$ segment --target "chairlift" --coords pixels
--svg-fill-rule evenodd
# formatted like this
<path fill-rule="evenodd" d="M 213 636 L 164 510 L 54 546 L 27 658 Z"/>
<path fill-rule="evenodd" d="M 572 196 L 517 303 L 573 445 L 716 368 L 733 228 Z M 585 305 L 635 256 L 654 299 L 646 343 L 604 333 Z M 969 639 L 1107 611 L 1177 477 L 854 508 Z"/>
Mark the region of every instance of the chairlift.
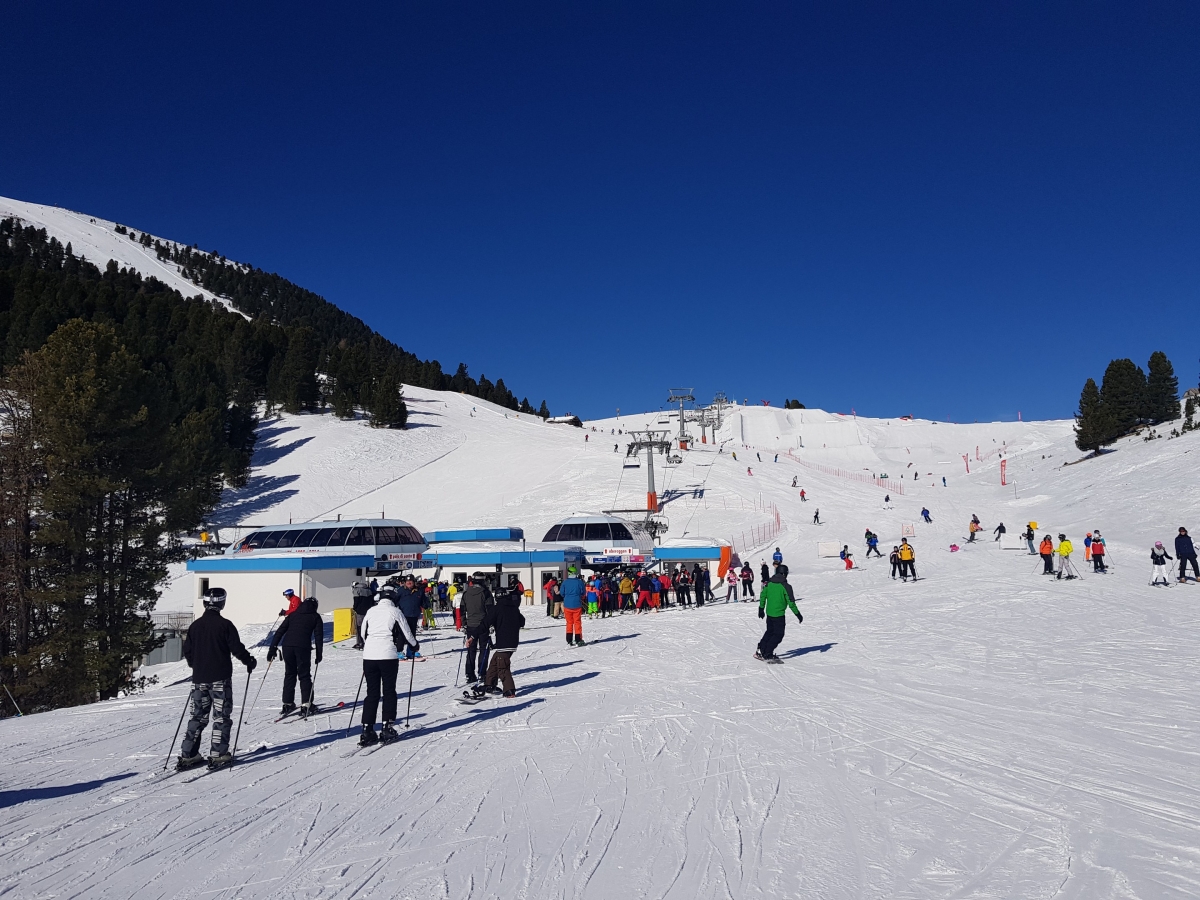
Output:
<path fill-rule="evenodd" d="M 638 457 L 634 456 L 635 457 L 626 457 L 623 463 L 623 469 L 640 469 L 640 461 Z"/>
<path fill-rule="evenodd" d="M 666 463 L 670 466 L 676 466 L 681 464 L 683 460 L 682 456 L 677 454 L 673 454 L 666 457 Z"/>

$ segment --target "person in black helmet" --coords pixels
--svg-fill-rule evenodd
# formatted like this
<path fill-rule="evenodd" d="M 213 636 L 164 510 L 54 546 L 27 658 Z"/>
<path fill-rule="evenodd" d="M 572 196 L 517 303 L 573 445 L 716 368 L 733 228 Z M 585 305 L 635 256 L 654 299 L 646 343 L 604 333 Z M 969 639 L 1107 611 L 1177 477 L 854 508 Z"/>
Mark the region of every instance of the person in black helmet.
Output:
<path fill-rule="evenodd" d="M 269 662 L 274 660 L 281 647 L 285 670 L 283 685 L 281 716 L 286 716 L 295 711 L 295 686 L 298 678 L 301 686 L 301 704 L 311 709 L 312 700 L 311 651 L 315 642 L 315 659 L 318 666 L 323 658 L 324 623 L 318 611 L 318 601 L 314 596 L 302 600 L 296 611 L 286 617 L 272 639 L 267 656 Z"/>
<path fill-rule="evenodd" d="M 190 717 L 177 764 L 179 770 L 190 768 L 204 761 L 199 749 L 203 730 L 208 723 L 211 711 L 213 727 L 208 765 L 215 769 L 229 764 L 232 760 L 228 746 L 232 720 L 233 693 L 232 678 L 232 657 L 236 656 L 252 674 L 256 666 L 256 659 L 245 649 L 235 625 L 221 616 L 227 594 L 222 588 L 212 588 L 203 598 L 205 613 L 191 624 L 183 643 L 183 654 L 193 672 L 193 684 L 189 705 Z"/>

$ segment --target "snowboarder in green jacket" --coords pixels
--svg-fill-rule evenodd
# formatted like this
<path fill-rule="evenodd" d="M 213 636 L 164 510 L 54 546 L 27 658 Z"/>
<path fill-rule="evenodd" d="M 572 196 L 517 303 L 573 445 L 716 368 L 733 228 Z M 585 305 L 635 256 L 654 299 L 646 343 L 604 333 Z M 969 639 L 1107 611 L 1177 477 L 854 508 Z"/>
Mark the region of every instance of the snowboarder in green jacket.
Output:
<path fill-rule="evenodd" d="M 796 615 L 798 622 L 803 622 L 803 617 L 796 605 L 792 589 L 787 580 L 788 568 L 785 564 L 780 564 L 772 578 L 762 585 L 759 602 L 759 618 L 766 618 L 766 630 L 755 653 L 754 658 L 776 664 L 781 664 L 782 660 L 775 655 L 775 650 L 784 637 L 785 629 L 785 615 L 789 608 Z"/>

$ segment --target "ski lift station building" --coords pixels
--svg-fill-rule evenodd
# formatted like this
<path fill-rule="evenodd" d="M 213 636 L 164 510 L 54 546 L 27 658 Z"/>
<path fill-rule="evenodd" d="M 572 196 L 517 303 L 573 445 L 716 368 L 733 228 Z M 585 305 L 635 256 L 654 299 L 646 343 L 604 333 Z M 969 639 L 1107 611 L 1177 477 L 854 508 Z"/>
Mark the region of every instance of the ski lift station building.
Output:
<path fill-rule="evenodd" d="M 302 597 L 317 596 L 322 614 L 352 606 L 352 584 L 357 579 L 412 573 L 420 577 L 459 582 L 478 572 L 515 575 L 525 587 L 527 605 L 542 602 L 540 590 L 551 576 L 560 581 L 572 563 L 580 568 L 608 568 L 620 565 L 667 566 L 698 561 L 715 569 L 728 560 L 729 548 L 724 542 L 707 539 L 669 541 L 657 549 L 649 535 L 627 520 L 603 514 L 574 515 L 553 524 L 541 542 L 527 542 L 520 527 L 453 529 L 424 533 L 400 519 L 368 519 L 256 527 L 234 542 L 220 556 L 196 558 L 187 564 L 193 579 L 194 615 L 203 612 L 202 597 L 210 587 L 222 587 L 229 593 L 224 615 L 238 626 L 274 622 L 283 604 L 281 593 L 289 587 Z"/>

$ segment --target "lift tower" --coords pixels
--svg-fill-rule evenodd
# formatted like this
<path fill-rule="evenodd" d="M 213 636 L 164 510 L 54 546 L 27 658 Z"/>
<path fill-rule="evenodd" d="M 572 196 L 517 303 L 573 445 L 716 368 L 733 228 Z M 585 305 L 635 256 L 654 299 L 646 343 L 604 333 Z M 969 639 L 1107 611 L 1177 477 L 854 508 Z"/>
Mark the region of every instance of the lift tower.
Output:
<path fill-rule="evenodd" d="M 670 443 L 665 436 L 669 433 L 665 430 L 648 429 L 643 431 L 631 431 L 627 432 L 631 439 L 626 454 L 630 456 L 638 454 L 642 449 L 646 450 L 647 470 L 648 479 L 647 486 L 647 512 L 657 513 L 659 508 L 654 477 L 654 466 L 653 457 L 656 450 L 666 456 L 670 449 Z"/>
<path fill-rule="evenodd" d="M 685 431 L 685 403 L 694 402 L 695 398 L 692 392 L 692 388 L 674 388 L 669 390 L 668 403 L 679 403 L 679 424 L 678 445 L 680 450 L 687 449 L 691 436 Z"/>

